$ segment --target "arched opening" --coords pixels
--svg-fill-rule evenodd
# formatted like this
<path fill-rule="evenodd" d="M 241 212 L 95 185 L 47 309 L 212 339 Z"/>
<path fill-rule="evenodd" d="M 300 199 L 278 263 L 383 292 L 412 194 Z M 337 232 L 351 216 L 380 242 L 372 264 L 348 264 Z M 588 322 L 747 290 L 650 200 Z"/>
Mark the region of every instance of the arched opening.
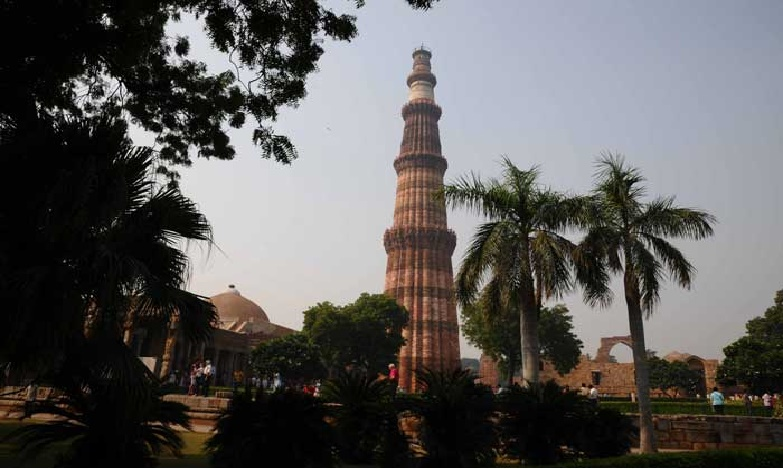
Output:
<path fill-rule="evenodd" d="M 688 368 L 698 373 L 699 377 L 692 390 L 690 390 L 692 394 L 702 396 L 702 397 L 707 395 L 706 377 L 704 362 L 700 359 L 695 357 L 690 357 L 687 361 Z"/>
<path fill-rule="evenodd" d="M 633 363 L 633 353 L 630 344 L 623 342 L 618 342 L 610 349 L 609 354 L 609 363 Z"/>

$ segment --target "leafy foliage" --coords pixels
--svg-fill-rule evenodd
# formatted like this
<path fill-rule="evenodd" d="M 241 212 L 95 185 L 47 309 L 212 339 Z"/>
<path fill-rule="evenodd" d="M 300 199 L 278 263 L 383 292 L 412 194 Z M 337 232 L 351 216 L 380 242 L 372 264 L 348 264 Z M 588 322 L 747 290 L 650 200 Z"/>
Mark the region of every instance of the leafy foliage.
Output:
<path fill-rule="evenodd" d="M 333 376 L 350 365 L 364 370 L 371 376 L 385 372 L 389 363 L 396 362 L 397 353 L 404 342 L 402 331 L 408 321 L 408 312 L 392 298 L 382 294 L 371 295 L 364 292 L 355 302 L 344 306 L 336 306 L 328 302 L 320 303 L 304 312 L 303 334 L 307 335 L 319 348 L 322 358 Z"/>
<path fill-rule="evenodd" d="M 553 464 L 562 460 L 577 457 L 598 457 L 624 454 L 630 451 L 632 428 L 630 420 L 617 411 L 595 407 L 588 403 L 587 399 L 572 392 L 565 392 L 553 380 L 543 384 L 524 388 L 515 385 L 510 391 L 499 396 L 501 451 L 508 456 L 524 460 L 526 464 Z"/>
<path fill-rule="evenodd" d="M 725 359 L 719 367 L 718 376 L 723 379 L 732 378 L 750 387 L 752 393 L 759 395 L 771 391 L 778 391 L 783 389 L 783 289 L 775 293 L 774 304 L 765 311 L 764 315 L 752 319 L 746 323 L 746 335 L 724 348 Z"/>
<path fill-rule="evenodd" d="M 212 465 L 219 467 L 256 467 L 260 465 L 271 467 L 331 467 L 332 462 L 330 429 L 325 420 L 326 412 L 322 403 L 310 395 L 292 391 L 284 391 L 267 395 L 262 392 L 258 393 L 254 401 L 244 397 L 235 398 L 230 409 L 223 414 L 217 422 L 215 435 L 207 441 L 206 447 L 211 456 Z"/>
<path fill-rule="evenodd" d="M 322 39 L 349 41 L 357 36 L 356 17 L 334 12 L 318 0 L 301 0 L 294 3 L 269 0 L 239 0 L 231 3 L 206 0 L 157 0 L 140 3 L 134 0 L 81 0 L 73 2 L 52 2 L 41 8 L 37 2 L 9 1 L 0 3 L 0 40 L 16 46 L 6 51 L 0 66 L 0 114 L 23 120 L 35 116 L 38 110 L 82 116 L 109 114 L 127 119 L 156 134 L 162 160 L 177 164 L 190 165 L 189 149 L 196 146 L 199 156 L 232 159 L 236 153 L 227 134 L 228 127 L 241 128 L 252 118 L 256 126 L 252 136 L 264 157 L 287 163 L 298 156 L 289 138 L 275 133 L 271 125 L 282 106 L 294 106 L 306 95 L 305 81 L 317 68 L 317 63 L 323 52 Z M 190 56 L 189 38 L 166 35 L 166 26 L 180 20 L 182 14 L 193 14 L 205 31 L 213 49 L 226 57 L 226 70 L 211 74 L 204 63 Z M 428 9 L 435 0 L 406 0 L 413 8 Z M 15 31 L 35 31 L 35 40 L 18 40 Z M 162 173 L 173 174 L 162 166 Z"/>
<path fill-rule="evenodd" d="M 114 338 L 120 337 L 123 325 L 133 318 L 157 318 L 165 322 L 176 318 L 185 332 L 193 339 L 205 339 L 216 316 L 211 302 L 183 290 L 189 263 L 177 244 L 184 241 L 211 241 L 211 228 L 196 206 L 176 189 L 157 188 L 151 182 L 152 156 L 149 149 L 132 147 L 126 137 L 124 122 L 106 118 L 87 120 L 43 118 L 33 123 L 8 122 L 0 128 L 0 162 L 9 174 L 35 174 L 40 187 L 27 192 L 21 201 L 12 185 L 0 186 L 0 245 L 4 246 L 0 259 L 0 299 L 6 307 L 4 326 L 0 332 L 0 358 L 20 366 L 28 364 L 43 372 L 62 362 L 64 352 L 79 347 L 84 338 L 85 324 L 91 334 Z"/>
<path fill-rule="evenodd" d="M 329 407 L 329 414 L 334 418 L 335 436 L 337 454 L 343 463 L 352 466 L 402 467 L 408 465 L 409 453 L 406 437 L 399 430 L 397 413 L 392 400 L 394 391 L 386 380 L 373 379 L 362 373 L 343 373 L 336 378 L 325 382 L 322 388 L 322 397 L 327 401 L 338 405 Z"/>
<path fill-rule="evenodd" d="M 426 467 L 465 467 L 488 466 L 493 464 L 495 456 L 493 448 L 496 438 L 491 419 L 493 408 L 493 397 L 489 387 L 474 383 L 476 377 L 468 370 L 458 370 L 451 372 L 435 372 L 428 370 L 419 370 L 416 375 L 417 382 L 423 387 L 424 392 L 420 401 L 412 401 L 414 410 L 422 419 L 420 438 L 426 455 L 423 462 Z"/>
<path fill-rule="evenodd" d="M 570 197 L 538 186 L 538 169 L 520 170 L 507 157 L 502 160 L 503 178 L 485 181 L 473 174 L 459 178 L 456 182 L 445 186 L 442 194 L 449 206 L 465 208 L 482 215 L 489 221 L 479 226 L 466 252 L 456 277 L 456 295 L 463 307 L 476 301 L 480 295 L 486 310 L 506 316 L 516 311 L 520 318 L 520 346 L 523 365 L 523 379 L 531 383 L 538 382 L 539 357 L 538 320 L 540 307 L 544 299 L 560 297 L 574 286 L 571 273 L 573 244 L 559 233 L 568 228 L 580 226 L 579 217 L 584 200 L 578 197 Z"/>
<path fill-rule="evenodd" d="M 519 331 L 519 317 L 517 313 L 508 314 L 501 311 L 491 312 L 481 308 L 486 304 L 482 297 L 476 302 L 462 308 L 462 331 L 470 343 L 480 348 L 483 352 L 499 362 L 500 366 L 511 384 L 510 377 L 515 374 L 521 361 Z M 540 311 L 539 324 L 539 341 L 541 358 L 551 361 L 561 375 L 568 373 L 578 364 L 583 344 L 573 331 L 573 319 L 564 303 L 550 307 L 542 307 Z"/>
<path fill-rule="evenodd" d="M 653 355 L 648 357 L 648 364 L 650 372 L 650 388 L 658 388 L 665 393 L 672 388 L 681 391 L 685 394 L 696 388 L 699 382 L 702 378 L 698 371 L 690 369 L 686 363 L 681 361 L 676 361 L 670 362 Z"/>
<path fill-rule="evenodd" d="M 208 301 L 183 290 L 188 268 L 187 258 L 178 245 L 185 241 L 211 241 L 211 228 L 196 206 L 175 188 L 166 189 L 155 186 L 151 179 L 151 150 L 131 147 L 124 123 L 108 117 L 82 119 L 44 116 L 34 120 L 0 120 L 0 162 L 10 174 L 35 174 L 38 185 L 21 199 L 11 184 L 0 188 L 0 297 L 7 310 L 0 334 L 0 359 L 63 390 L 71 422 L 33 427 L 23 433 L 21 442 L 33 449 L 67 439 L 71 444 L 64 463 L 86 465 L 110 465 L 119 458 L 130 465 L 146 465 L 165 447 L 177 453 L 181 442 L 167 427 L 168 423 L 186 424 L 182 410 L 159 400 L 157 386 L 149 372 L 121 341 L 123 326 L 138 321 L 179 322 L 183 331 L 194 340 L 207 339 L 216 312 Z"/>
<path fill-rule="evenodd" d="M 255 371 L 261 376 L 271 376 L 278 372 L 288 380 L 306 382 L 325 377 L 325 370 L 322 364 L 319 349 L 316 345 L 312 344 L 306 335 L 301 333 L 295 333 L 259 344 L 252 352 L 252 365 Z"/>

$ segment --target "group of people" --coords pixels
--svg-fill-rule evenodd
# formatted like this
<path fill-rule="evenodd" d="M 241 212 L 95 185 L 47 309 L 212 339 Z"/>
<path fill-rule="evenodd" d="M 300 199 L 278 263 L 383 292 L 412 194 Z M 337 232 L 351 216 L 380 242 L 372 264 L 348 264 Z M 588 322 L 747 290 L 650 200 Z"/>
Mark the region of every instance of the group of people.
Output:
<path fill-rule="evenodd" d="M 209 387 L 214 380 L 216 372 L 216 368 L 212 365 L 210 360 L 206 360 L 205 365 L 198 361 L 190 366 L 190 380 L 188 390 L 188 395 L 195 396 L 193 395 L 208 397 L 209 393 Z"/>
<path fill-rule="evenodd" d="M 718 390 L 718 387 L 714 387 L 713 390 L 707 397 L 713 408 L 714 413 L 721 415 L 724 414 L 726 397 Z M 761 402 L 762 401 L 764 412 L 763 416 L 769 417 L 773 416 L 776 403 L 779 396 L 768 391 L 760 397 Z M 742 397 L 736 395 L 731 397 L 734 400 L 742 399 L 744 404 L 747 415 L 753 415 L 753 402 L 759 398 L 759 397 L 746 392 Z"/>

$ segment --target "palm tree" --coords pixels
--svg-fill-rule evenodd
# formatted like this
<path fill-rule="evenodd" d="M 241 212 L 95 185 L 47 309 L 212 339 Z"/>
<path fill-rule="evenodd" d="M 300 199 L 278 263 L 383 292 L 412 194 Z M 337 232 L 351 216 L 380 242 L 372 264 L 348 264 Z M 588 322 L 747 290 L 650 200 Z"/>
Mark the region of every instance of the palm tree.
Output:
<path fill-rule="evenodd" d="M 649 318 L 660 299 L 659 294 L 661 280 L 667 272 L 682 288 L 689 288 L 695 269 L 677 248 L 668 242 L 666 238 L 702 239 L 712 235 L 715 217 L 704 211 L 674 206 L 674 197 L 660 197 L 646 203 L 642 201 L 647 190 L 640 184 L 645 180 L 638 169 L 627 165 L 622 155 L 607 153 L 600 158 L 597 165 L 594 205 L 587 215 L 591 227 L 577 250 L 577 277 L 585 286 L 584 296 L 587 304 L 607 306 L 613 298 L 609 285 L 610 274 L 623 274 L 624 294 L 628 310 L 636 382 L 641 422 L 640 427 L 641 452 L 655 452 L 649 391 L 649 373 L 643 327 L 643 316 Z M 592 262 L 586 268 L 583 261 Z"/>
<path fill-rule="evenodd" d="M 461 207 L 478 213 L 490 220 L 479 226 L 465 254 L 456 279 L 457 299 L 463 307 L 474 302 L 489 276 L 486 298 L 494 301 L 494 310 L 510 308 L 519 312 L 523 380 L 531 384 L 538 382 L 539 360 L 538 316 L 542 301 L 547 298 L 560 296 L 574 286 L 571 271 L 571 254 L 575 245 L 557 232 L 578 225 L 580 208 L 584 201 L 581 197 L 571 197 L 540 187 L 537 181 L 539 173 L 536 167 L 521 171 L 505 156 L 502 161 L 503 178 L 484 181 L 473 174 L 459 178 L 455 183 L 444 187 L 443 192 L 446 201 L 452 208 Z"/>
<path fill-rule="evenodd" d="M 208 336 L 216 312 L 208 301 L 184 290 L 189 263 L 179 244 L 192 241 L 211 242 L 211 228 L 196 206 L 175 188 L 161 188 L 154 183 L 152 149 L 133 147 L 127 137 L 125 123 L 110 118 L 84 119 L 42 116 L 37 122 L 20 124 L 4 120 L 0 126 L 0 163 L 12 173 L 36 177 L 36 189 L 15 198 L 6 186 L 0 189 L 0 243 L 0 300 L 8 307 L 5 325 L 0 332 L 0 357 L 64 391 L 71 410 L 81 413 L 83 430 L 91 435 L 79 441 L 98 441 L 119 427 L 128 438 L 106 440 L 101 447 L 106 457 L 126 455 L 133 451 L 122 445 L 135 445 L 136 454 L 153 454 L 165 445 L 176 451 L 176 436 L 144 431 L 157 418 L 164 425 L 181 422 L 181 416 L 162 417 L 149 409 L 160 408 L 155 380 L 122 342 L 123 326 L 131 318 L 166 322 L 176 320 L 191 339 L 202 340 Z M 57 440 L 50 434 L 72 435 L 75 429 L 59 424 L 47 429 L 40 427 L 23 437 L 25 443 L 36 445 Z M 78 447 L 72 446 L 74 461 L 84 460 Z M 122 410 L 111 414 L 109 403 Z"/>

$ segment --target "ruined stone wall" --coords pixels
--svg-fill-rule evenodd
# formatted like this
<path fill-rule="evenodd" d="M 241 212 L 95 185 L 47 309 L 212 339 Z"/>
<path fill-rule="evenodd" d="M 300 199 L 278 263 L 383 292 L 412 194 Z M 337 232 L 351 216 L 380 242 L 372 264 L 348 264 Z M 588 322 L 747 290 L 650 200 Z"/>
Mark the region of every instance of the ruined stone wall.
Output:
<path fill-rule="evenodd" d="M 654 416 L 653 421 L 659 449 L 673 449 L 696 450 L 726 448 L 737 448 L 766 445 L 783 445 L 783 420 L 774 418 L 737 416 L 705 416 L 674 415 L 670 416 Z M 633 418 L 637 425 L 639 418 Z"/>

